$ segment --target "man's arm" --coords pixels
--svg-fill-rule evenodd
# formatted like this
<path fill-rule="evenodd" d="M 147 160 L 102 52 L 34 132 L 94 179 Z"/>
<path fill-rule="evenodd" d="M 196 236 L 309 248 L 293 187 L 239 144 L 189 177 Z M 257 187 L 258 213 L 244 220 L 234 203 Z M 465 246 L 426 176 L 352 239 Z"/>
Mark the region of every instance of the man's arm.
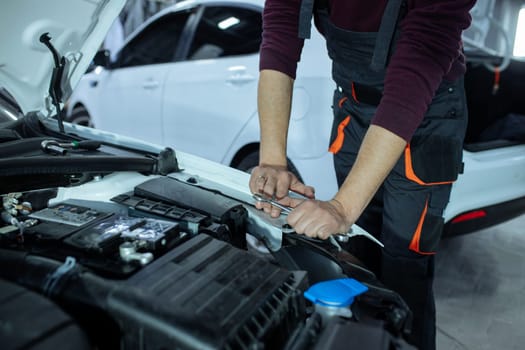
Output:
<path fill-rule="evenodd" d="M 334 199 L 345 208 L 345 214 L 352 225 L 355 222 L 364 210 L 376 192 L 396 163 L 405 149 L 406 143 L 404 139 L 388 130 L 376 125 L 371 125 L 365 136 L 354 165 Z"/>
<path fill-rule="evenodd" d="M 297 206 L 288 216 L 288 223 L 293 226 L 296 232 L 324 239 L 335 233 L 346 233 L 359 217 L 401 155 L 406 145 L 406 141 L 400 137 L 384 128 L 375 125 L 371 125 L 359 150 L 357 160 L 334 199 L 327 201 L 306 201 L 292 200 L 291 206 Z"/>
<path fill-rule="evenodd" d="M 262 70 L 260 73 L 258 91 L 258 107 L 261 142 L 259 166 L 253 169 L 249 184 L 252 192 L 265 194 L 270 197 L 282 198 L 287 196 L 289 188 L 310 198 L 314 198 L 314 189 L 301 183 L 294 174 L 288 171 L 287 165 L 286 148 L 291 106 L 293 86 L 293 79 L 289 76 L 276 70 Z M 257 203 L 257 208 L 262 208 L 276 218 L 280 214 L 280 210 L 267 204 Z"/>
<path fill-rule="evenodd" d="M 286 155 L 286 150 L 287 136 L 290 116 L 293 84 L 293 79 L 287 75 L 278 71 L 272 70 L 262 70 L 260 74 L 258 90 L 258 109 L 261 141 L 260 150 L 260 164 L 280 166 L 286 168 L 287 164 Z"/>
<path fill-rule="evenodd" d="M 388 129 L 409 141 L 422 120 L 440 84 L 444 78 L 452 81 L 463 75 L 465 68 L 462 58 L 462 47 L 461 36 L 463 31 L 470 25 L 471 19 L 469 12 L 476 0 L 412 0 L 412 6 L 405 17 L 400 23 L 401 33 L 394 52 L 389 62 L 386 72 L 383 95 L 381 102 L 371 123 Z"/>
<path fill-rule="evenodd" d="M 289 172 L 287 167 L 286 148 L 288 129 L 290 117 L 292 93 L 297 64 L 299 60 L 304 41 L 297 36 L 298 18 L 301 0 L 266 0 L 263 15 L 263 29 L 260 53 L 260 73 L 258 91 L 258 109 L 261 138 L 259 166 L 253 169 L 250 181 L 250 191 L 281 199 L 286 198 L 289 189 L 311 198 L 315 197 L 313 188 L 302 184 L 293 173 Z M 276 217 L 280 214 L 280 210 L 267 204 L 258 203 L 255 205 Z"/>

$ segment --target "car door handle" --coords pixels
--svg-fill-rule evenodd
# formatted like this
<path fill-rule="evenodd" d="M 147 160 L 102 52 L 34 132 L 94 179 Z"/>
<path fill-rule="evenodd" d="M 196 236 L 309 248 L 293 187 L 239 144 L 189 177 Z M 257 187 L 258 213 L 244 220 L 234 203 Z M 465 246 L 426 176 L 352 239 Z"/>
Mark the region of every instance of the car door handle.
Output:
<path fill-rule="evenodd" d="M 159 87 L 159 82 L 155 80 L 148 80 L 144 82 L 143 81 L 142 87 L 145 89 L 155 89 Z"/>
<path fill-rule="evenodd" d="M 251 82 L 255 80 L 256 79 L 253 75 L 246 73 L 236 73 L 232 75 L 231 75 L 227 78 L 226 82 L 233 85 L 243 85 Z"/>

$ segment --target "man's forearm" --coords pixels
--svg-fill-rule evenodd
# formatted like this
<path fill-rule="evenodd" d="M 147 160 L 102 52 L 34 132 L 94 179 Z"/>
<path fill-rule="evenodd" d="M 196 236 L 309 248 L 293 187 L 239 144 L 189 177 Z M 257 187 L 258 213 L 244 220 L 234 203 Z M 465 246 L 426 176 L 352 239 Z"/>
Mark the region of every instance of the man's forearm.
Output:
<path fill-rule="evenodd" d="M 293 79 L 287 75 L 277 71 L 271 70 L 262 70 L 260 74 L 258 92 L 258 108 L 261 138 L 260 155 L 260 164 L 275 165 L 286 166 L 286 149 L 287 137 L 291 106 L 293 83 Z"/>
<path fill-rule="evenodd" d="M 335 198 L 344 208 L 346 216 L 349 222 L 353 223 L 357 220 L 401 155 L 406 145 L 406 141 L 395 134 L 381 127 L 375 125 L 371 125 L 364 139 L 359 151 L 357 159 L 345 181 L 336 195 Z"/>

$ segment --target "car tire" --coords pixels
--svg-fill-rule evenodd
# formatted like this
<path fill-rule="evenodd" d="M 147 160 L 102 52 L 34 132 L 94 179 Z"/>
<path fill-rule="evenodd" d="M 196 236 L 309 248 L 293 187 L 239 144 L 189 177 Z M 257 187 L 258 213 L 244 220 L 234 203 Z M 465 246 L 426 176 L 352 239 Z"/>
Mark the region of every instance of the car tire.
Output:
<path fill-rule="evenodd" d="M 75 124 L 90 127 L 94 127 L 90 116 L 86 109 L 82 106 L 81 105 L 74 107 L 74 108 L 71 114 L 68 118 L 67 121 L 73 123 L 71 124 Z"/>
<path fill-rule="evenodd" d="M 239 162 L 235 167 L 235 168 L 249 173 L 258 165 L 259 161 L 259 151 L 252 151 L 242 158 Z M 298 171 L 291 161 L 288 158 L 288 170 L 294 174 L 302 183 L 303 180 Z"/>

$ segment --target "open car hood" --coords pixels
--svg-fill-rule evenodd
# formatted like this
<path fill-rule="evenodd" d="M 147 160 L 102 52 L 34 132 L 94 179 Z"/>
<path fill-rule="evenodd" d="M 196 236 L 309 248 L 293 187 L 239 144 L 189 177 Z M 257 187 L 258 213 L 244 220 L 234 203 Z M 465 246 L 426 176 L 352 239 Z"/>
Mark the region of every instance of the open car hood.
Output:
<path fill-rule="evenodd" d="M 0 57 L 0 86 L 5 87 L 15 99 L 25 114 L 31 111 L 40 111 L 45 116 L 54 114 L 54 108 L 50 98 L 49 89 L 55 63 L 51 50 L 39 40 L 44 33 L 49 33 L 50 41 L 58 53 L 65 58 L 65 68 L 60 82 L 63 93 L 63 100 L 67 99 L 73 88 L 83 75 L 103 40 L 109 28 L 125 4 L 125 0 L 48 0 L 44 1 L 18 0 L 4 3 L 0 12 L 0 42 L 2 55 Z"/>

